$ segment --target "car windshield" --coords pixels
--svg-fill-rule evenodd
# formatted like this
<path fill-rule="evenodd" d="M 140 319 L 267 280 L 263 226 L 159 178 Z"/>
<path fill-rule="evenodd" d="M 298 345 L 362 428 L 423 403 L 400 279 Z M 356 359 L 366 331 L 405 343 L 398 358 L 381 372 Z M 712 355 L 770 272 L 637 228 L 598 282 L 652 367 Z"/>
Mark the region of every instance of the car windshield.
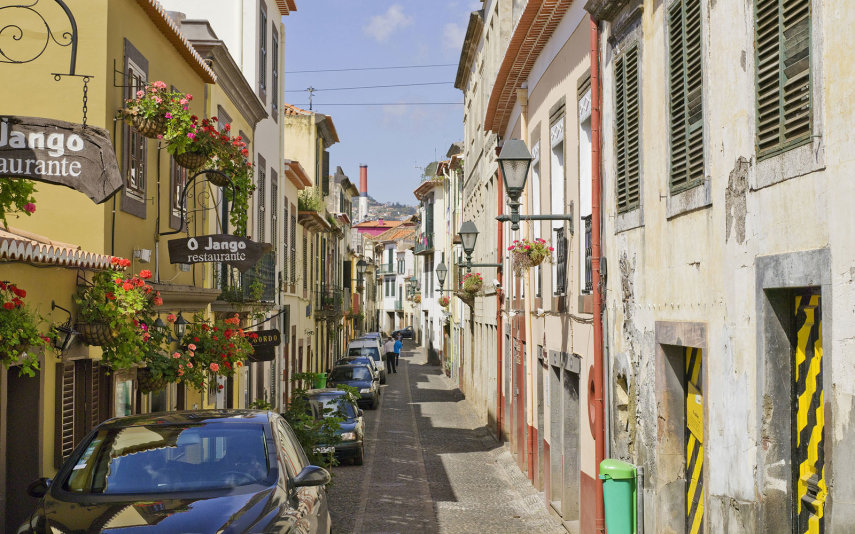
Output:
<path fill-rule="evenodd" d="M 349 356 L 338 360 L 337 364 L 344 364 L 355 363 L 362 364 L 370 366 L 369 367 L 373 365 L 373 361 L 370 357 L 362 356 Z"/>
<path fill-rule="evenodd" d="M 331 379 L 335 381 L 371 381 L 371 373 L 368 367 L 362 366 L 355 366 L 353 367 L 338 367 L 334 368 L 331 375 Z"/>
<path fill-rule="evenodd" d="M 259 424 L 206 423 L 202 424 L 137 426 L 102 429 L 95 434 L 61 486 L 66 491 L 82 494 L 146 494 L 233 488 L 265 481 L 271 472 L 263 426 Z"/>
<path fill-rule="evenodd" d="M 343 415 L 349 419 L 356 418 L 356 412 L 351 402 L 346 402 L 343 395 L 336 396 L 325 396 L 309 397 L 309 403 L 315 408 L 314 412 L 318 414 L 323 414 L 324 417 L 338 416 L 337 411 L 340 410 Z"/>
<path fill-rule="evenodd" d="M 380 355 L 379 351 L 376 347 L 366 346 L 361 347 L 350 347 L 348 350 L 348 356 L 365 356 L 370 357 L 376 361 L 380 361 Z"/>

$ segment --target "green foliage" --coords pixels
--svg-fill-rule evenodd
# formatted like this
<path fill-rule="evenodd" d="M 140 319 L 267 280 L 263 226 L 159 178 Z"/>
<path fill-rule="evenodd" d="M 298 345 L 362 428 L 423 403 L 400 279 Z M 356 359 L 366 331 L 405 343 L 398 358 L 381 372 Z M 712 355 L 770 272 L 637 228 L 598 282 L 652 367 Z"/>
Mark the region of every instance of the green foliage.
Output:
<path fill-rule="evenodd" d="M 483 279 L 479 273 L 467 273 L 461 282 L 461 284 L 466 292 L 473 293 L 478 292 L 482 288 L 483 284 Z"/>
<path fill-rule="evenodd" d="M 173 353 L 170 359 L 170 367 L 181 380 L 201 391 L 219 376 L 231 377 L 237 370 L 253 352 L 250 339 L 259 337 L 255 332 L 246 333 L 239 325 L 240 321 L 238 315 L 221 320 L 209 321 L 201 314 L 195 314 L 193 322 L 188 325 L 184 336 L 179 342 L 180 350 Z"/>
<path fill-rule="evenodd" d="M 42 317 L 31 310 L 24 302 L 26 291 L 13 284 L 0 282 L 0 361 L 7 368 L 11 365 L 19 365 L 19 374 L 32 377 L 39 368 L 38 349 L 49 345 L 50 338 L 40 334 L 39 327 L 44 321 Z"/>
<path fill-rule="evenodd" d="M 310 404 L 306 395 L 305 384 L 313 385 L 319 377 L 319 373 L 297 373 L 290 379 L 296 387 L 288 407 L 282 415 L 293 429 L 311 464 L 329 468 L 338 464 L 333 453 L 322 453 L 317 450 L 319 446 L 334 447 L 341 442 L 340 436 L 336 433 L 341 423 L 347 419 L 339 408 L 334 411 L 327 409 L 321 418 L 315 419 L 312 412 Z M 358 390 L 348 386 L 338 386 L 346 392 L 345 399 L 354 403 L 359 397 Z"/>
<path fill-rule="evenodd" d="M 311 211 L 320 212 L 323 207 L 323 203 L 320 192 L 317 188 L 313 187 L 306 188 L 299 192 L 298 197 L 298 211 Z"/>
<path fill-rule="evenodd" d="M 269 410 L 273 408 L 273 404 L 265 399 L 257 399 L 249 403 L 248 407 L 252 409 Z"/>
<path fill-rule="evenodd" d="M 123 276 L 112 271 L 102 271 L 95 274 L 90 284 L 79 287 L 75 300 L 79 307 L 78 322 L 85 323 L 102 323 L 108 326 L 112 334 L 109 341 L 102 345 L 103 361 L 113 369 L 126 369 L 155 358 L 159 352 L 163 352 L 162 345 L 164 334 L 153 327 L 156 317 L 154 308 L 163 304 L 159 294 L 144 281 L 152 276 L 149 270 L 142 270 L 139 275 Z M 112 263 L 126 265 L 127 260 L 114 258 Z"/>
<path fill-rule="evenodd" d="M 8 215 L 14 213 L 23 213 L 28 216 L 36 210 L 33 194 L 35 190 L 33 181 L 15 178 L 0 178 L 0 219 L 5 227 L 8 225 L 7 220 Z"/>

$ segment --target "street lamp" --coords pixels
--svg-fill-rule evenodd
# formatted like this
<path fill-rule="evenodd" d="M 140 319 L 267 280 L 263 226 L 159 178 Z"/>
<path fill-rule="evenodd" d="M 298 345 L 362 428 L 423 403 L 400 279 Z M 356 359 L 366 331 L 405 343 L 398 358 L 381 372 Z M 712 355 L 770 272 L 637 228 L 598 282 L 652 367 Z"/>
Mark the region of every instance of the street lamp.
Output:
<path fill-rule="evenodd" d="M 185 335 L 187 326 L 189 323 L 183 316 L 180 311 L 174 325 L 174 330 L 176 335 L 179 340 L 183 339 L 184 335 Z"/>
<path fill-rule="evenodd" d="M 565 220 L 572 221 L 572 214 L 550 215 L 532 215 L 520 216 L 519 211 L 519 199 L 524 189 L 532 157 L 524 141 L 517 139 L 512 139 L 504 142 L 501 152 L 497 159 L 501 170 L 505 189 L 510 200 L 509 205 L 511 209 L 511 215 L 500 215 L 495 218 L 500 221 L 510 221 L 512 231 L 519 230 L 519 220 Z"/>
<path fill-rule="evenodd" d="M 502 263 L 485 263 L 473 264 L 471 261 L 471 257 L 474 251 L 475 245 L 479 232 L 473 221 L 465 221 L 462 225 L 458 233 L 461 239 L 466 257 L 466 262 L 462 265 L 466 267 L 468 273 L 471 269 L 471 267 L 502 267 Z"/>
<path fill-rule="evenodd" d="M 357 263 L 356 267 L 358 276 L 357 279 L 357 286 L 360 290 L 365 287 L 363 286 L 364 275 L 368 265 L 369 264 L 362 259 L 360 259 Z"/>
<path fill-rule="evenodd" d="M 440 291 L 441 293 L 447 276 L 448 269 L 442 261 L 435 269 L 436 274 L 440 287 Z"/>
<path fill-rule="evenodd" d="M 51 304 L 51 309 L 60 309 L 64 311 L 68 314 L 68 320 L 62 325 L 52 327 L 53 332 L 52 346 L 62 354 L 70 347 L 80 332 L 75 330 L 71 324 L 71 312 L 63 307 L 56 305 L 53 300 Z"/>

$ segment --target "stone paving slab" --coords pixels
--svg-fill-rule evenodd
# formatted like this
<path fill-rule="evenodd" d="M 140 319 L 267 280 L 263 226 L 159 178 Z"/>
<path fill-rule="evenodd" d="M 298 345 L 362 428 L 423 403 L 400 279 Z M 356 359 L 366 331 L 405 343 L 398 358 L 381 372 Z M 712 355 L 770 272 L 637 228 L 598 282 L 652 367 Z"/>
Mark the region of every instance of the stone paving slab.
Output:
<path fill-rule="evenodd" d="M 508 449 L 495 440 L 477 418 L 470 404 L 439 367 L 427 365 L 423 353 L 407 343 L 401 357 L 398 373 L 389 375 L 378 411 L 366 410 L 366 460 L 363 466 L 344 465 L 333 468 L 334 483 L 330 490 L 330 503 L 334 533 L 475 533 L 490 532 L 513 533 L 566 533 L 560 522 L 547 511 L 542 494 L 534 489 L 514 461 Z"/>

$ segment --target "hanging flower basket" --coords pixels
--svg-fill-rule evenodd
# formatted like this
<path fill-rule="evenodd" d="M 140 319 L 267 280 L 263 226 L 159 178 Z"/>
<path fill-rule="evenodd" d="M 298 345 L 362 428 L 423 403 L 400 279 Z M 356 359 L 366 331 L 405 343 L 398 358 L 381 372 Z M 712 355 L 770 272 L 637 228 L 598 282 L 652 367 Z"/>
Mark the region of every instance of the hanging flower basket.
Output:
<path fill-rule="evenodd" d="M 218 172 L 207 172 L 206 176 L 209 182 L 218 187 L 225 187 L 229 185 L 229 180 L 226 175 L 222 174 Z"/>
<path fill-rule="evenodd" d="M 526 239 L 520 240 L 515 240 L 508 250 L 512 252 L 514 271 L 517 275 L 532 267 L 538 266 L 545 261 L 551 261 L 552 257 L 553 247 L 549 246 L 548 242 L 542 239 L 538 238 L 532 241 Z"/>
<path fill-rule="evenodd" d="M 166 131 L 167 126 L 165 116 L 160 115 L 149 118 L 147 118 L 140 116 L 135 116 L 133 119 L 133 128 L 145 137 L 155 139 L 163 136 Z"/>
<path fill-rule="evenodd" d="M 192 170 L 200 168 L 209 158 L 208 154 L 201 152 L 187 151 L 180 154 L 173 155 L 176 164 L 187 169 Z"/>
<path fill-rule="evenodd" d="M 164 376 L 155 377 L 154 373 L 149 368 L 139 368 L 137 371 L 137 381 L 139 389 L 142 394 L 146 394 L 162 390 L 171 382 Z"/>
<path fill-rule="evenodd" d="M 422 297 L 420 293 L 419 295 L 418 293 L 414 295 L 413 299 L 415 303 L 419 303 L 422 301 Z"/>
<path fill-rule="evenodd" d="M 102 346 L 109 345 L 119 336 L 108 324 L 102 323 L 76 323 L 74 329 L 79 332 L 78 338 L 89 345 L 96 346 Z"/>
<path fill-rule="evenodd" d="M 481 290 L 483 286 L 483 279 L 479 273 L 467 273 L 464 277 L 461 283 L 464 291 L 471 294 L 475 294 Z"/>
<path fill-rule="evenodd" d="M 443 296 L 438 299 L 439 303 L 442 307 L 446 308 L 450 305 L 450 301 L 449 297 L 448 297 Z"/>

